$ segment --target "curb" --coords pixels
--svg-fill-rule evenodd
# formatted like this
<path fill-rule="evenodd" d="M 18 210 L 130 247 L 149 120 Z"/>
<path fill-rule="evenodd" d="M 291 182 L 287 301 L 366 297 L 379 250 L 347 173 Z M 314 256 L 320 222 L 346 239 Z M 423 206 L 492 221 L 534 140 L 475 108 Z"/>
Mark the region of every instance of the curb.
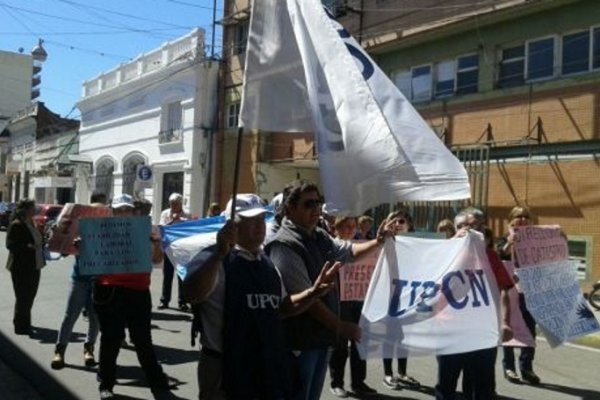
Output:
<path fill-rule="evenodd" d="M 24 379 L 28 384 L 32 388 L 45 400 L 79 400 L 79 398 L 46 371 L 34 360 L 22 351 L 0 331 L 0 360 L 9 368 Z"/>

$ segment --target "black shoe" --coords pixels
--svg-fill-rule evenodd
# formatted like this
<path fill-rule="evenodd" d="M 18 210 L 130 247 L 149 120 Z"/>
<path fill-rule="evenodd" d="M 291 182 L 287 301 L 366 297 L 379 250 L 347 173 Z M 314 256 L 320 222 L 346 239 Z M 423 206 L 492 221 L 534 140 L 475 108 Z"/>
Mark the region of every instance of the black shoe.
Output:
<path fill-rule="evenodd" d="M 99 395 L 101 400 L 114 399 L 115 397 L 115 396 L 112 390 L 108 389 L 101 389 Z"/>
<path fill-rule="evenodd" d="M 332 387 L 331 386 L 330 391 L 334 396 L 341 398 L 347 398 L 348 396 L 348 394 L 346 390 L 342 387 Z"/>
<path fill-rule="evenodd" d="M 532 371 L 534 370 L 522 370 L 521 372 L 521 376 L 523 381 L 532 385 L 539 385 L 541 381 L 539 377 Z"/>
<path fill-rule="evenodd" d="M 401 390 L 401 387 L 397 381 L 394 377 L 390 375 L 386 375 L 383 379 L 383 385 L 392 390 Z"/>
<path fill-rule="evenodd" d="M 164 377 L 156 382 L 151 383 L 150 387 L 152 392 L 156 392 L 167 391 L 173 389 L 175 389 L 180 383 L 180 381 L 175 378 L 169 376 L 165 374 Z"/>
<path fill-rule="evenodd" d="M 521 381 L 519 377 L 515 371 L 511 369 L 506 369 L 504 372 L 504 376 L 506 380 L 512 383 L 521 383 Z"/>
<path fill-rule="evenodd" d="M 179 306 L 179 310 L 182 312 L 188 312 L 189 310 L 189 308 L 187 304 L 185 303 L 180 303 Z"/>
<path fill-rule="evenodd" d="M 169 308 L 168 307 L 168 303 L 161 302 L 157 307 L 157 309 L 161 310 Z"/>
<path fill-rule="evenodd" d="M 351 387 L 353 393 L 359 396 L 368 396 L 377 394 L 377 391 L 369 386 L 363 382 L 360 383 Z"/>

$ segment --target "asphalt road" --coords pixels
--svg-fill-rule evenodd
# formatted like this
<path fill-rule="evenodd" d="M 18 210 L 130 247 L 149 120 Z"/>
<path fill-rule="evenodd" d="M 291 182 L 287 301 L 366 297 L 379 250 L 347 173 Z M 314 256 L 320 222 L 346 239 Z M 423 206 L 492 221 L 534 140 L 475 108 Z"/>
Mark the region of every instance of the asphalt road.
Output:
<path fill-rule="evenodd" d="M 85 400 L 98 398 L 95 371 L 84 367 L 82 358 L 85 323 L 80 317 L 75 327 L 72 341 L 66 352 L 66 368 L 58 372 L 50 368 L 56 336 L 64 311 L 73 258 L 51 262 L 43 271 L 40 287 L 34 306 L 32 320 L 37 332 L 33 337 L 16 336 L 13 332 L 12 317 L 14 299 L 9 272 L 0 267 L 0 400 L 79 399 Z M 499 360 L 497 364 L 497 383 L 500 399 L 571 400 L 579 399 L 600 400 L 600 350 L 571 346 L 564 346 L 551 350 L 544 340 L 539 340 L 535 367 L 543 382 L 539 387 L 511 384 L 503 380 Z M 155 310 L 153 314 L 152 332 L 158 356 L 166 372 L 183 382 L 172 394 L 159 398 L 180 399 L 197 399 L 196 371 L 198 351 L 190 345 L 190 315 L 174 310 Z M 431 399 L 436 377 L 436 364 L 433 357 L 409 359 L 409 373 L 423 383 L 421 391 L 406 390 L 392 391 L 382 385 L 382 364 L 380 360 L 369 360 L 367 383 L 380 393 L 371 399 Z M 132 346 L 124 347 L 119 356 L 118 385 L 114 388 L 120 399 L 156 399 L 147 387 Z M 162 275 L 160 270 L 154 270 L 152 277 L 152 289 L 154 304 L 158 304 Z M 7 254 L 4 244 L 5 236 L 4 231 L 0 235 L 0 265 L 5 266 Z M 330 399 L 336 398 L 329 393 L 327 381 L 321 398 Z"/>

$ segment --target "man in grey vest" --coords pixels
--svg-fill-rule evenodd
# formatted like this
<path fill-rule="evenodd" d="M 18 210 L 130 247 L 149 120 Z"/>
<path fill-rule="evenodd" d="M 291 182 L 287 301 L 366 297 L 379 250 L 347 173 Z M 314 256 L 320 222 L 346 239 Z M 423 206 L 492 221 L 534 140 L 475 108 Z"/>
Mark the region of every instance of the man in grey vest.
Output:
<path fill-rule="evenodd" d="M 301 183 L 291 188 L 285 203 L 285 216 L 277 233 L 273 239 L 267 246 L 267 251 L 276 267 L 280 271 L 286 291 L 290 294 L 301 292 L 311 287 L 326 263 L 334 261 L 349 262 L 361 257 L 373 248 L 382 245 L 386 237 L 394 235 L 390 223 L 380 228 L 376 239 L 358 244 L 334 239 L 325 231 L 317 226 L 320 217 L 322 201 L 320 193 L 316 185 L 309 183 Z M 341 320 L 338 316 L 338 301 L 336 291 L 331 291 L 300 315 L 284 320 L 287 345 L 296 354 L 302 383 L 302 393 L 296 398 L 310 400 L 320 398 L 328 362 L 328 349 L 335 343 L 337 335 L 359 342 L 361 333 L 357 324 Z"/>

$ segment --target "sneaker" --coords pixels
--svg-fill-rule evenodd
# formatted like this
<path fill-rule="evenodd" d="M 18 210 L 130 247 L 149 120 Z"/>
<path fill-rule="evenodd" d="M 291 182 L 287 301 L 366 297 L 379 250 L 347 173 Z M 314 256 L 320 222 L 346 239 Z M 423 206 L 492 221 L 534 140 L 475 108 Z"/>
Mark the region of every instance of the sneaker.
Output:
<path fill-rule="evenodd" d="M 330 391 L 334 396 L 341 398 L 346 398 L 348 397 L 348 393 L 347 392 L 344 388 L 340 387 L 332 387 L 331 386 Z"/>
<path fill-rule="evenodd" d="M 393 376 L 387 375 L 383 377 L 383 383 L 388 389 L 395 390 L 400 390 L 401 388 L 397 381 Z"/>
<path fill-rule="evenodd" d="M 504 376 L 506 380 L 512 383 L 521 383 L 521 381 L 519 377 L 515 371 L 511 369 L 506 369 L 504 372 Z"/>
<path fill-rule="evenodd" d="M 179 306 L 179 310 L 182 312 L 188 312 L 189 310 L 189 308 L 187 304 L 185 303 L 180 303 Z"/>
<path fill-rule="evenodd" d="M 161 302 L 157 307 L 157 309 L 161 310 L 166 309 L 168 309 L 168 303 Z"/>
<path fill-rule="evenodd" d="M 522 370 L 521 372 L 521 376 L 523 381 L 532 385 L 539 385 L 541 381 L 539 377 L 532 371 L 534 370 Z"/>
<path fill-rule="evenodd" d="M 411 389 L 419 388 L 421 385 L 419 381 L 412 377 L 407 375 L 398 375 L 400 376 L 396 377 L 396 382 L 408 388 L 413 388 Z"/>
<path fill-rule="evenodd" d="M 104 390 L 100 390 L 99 395 L 101 400 L 114 399 L 115 397 L 114 392 L 113 394 L 112 390 L 106 389 L 102 389 Z"/>
<path fill-rule="evenodd" d="M 369 386 L 363 382 L 360 383 L 356 385 L 352 385 L 352 392 L 358 396 L 368 396 L 372 395 L 377 394 L 377 391 Z"/>

